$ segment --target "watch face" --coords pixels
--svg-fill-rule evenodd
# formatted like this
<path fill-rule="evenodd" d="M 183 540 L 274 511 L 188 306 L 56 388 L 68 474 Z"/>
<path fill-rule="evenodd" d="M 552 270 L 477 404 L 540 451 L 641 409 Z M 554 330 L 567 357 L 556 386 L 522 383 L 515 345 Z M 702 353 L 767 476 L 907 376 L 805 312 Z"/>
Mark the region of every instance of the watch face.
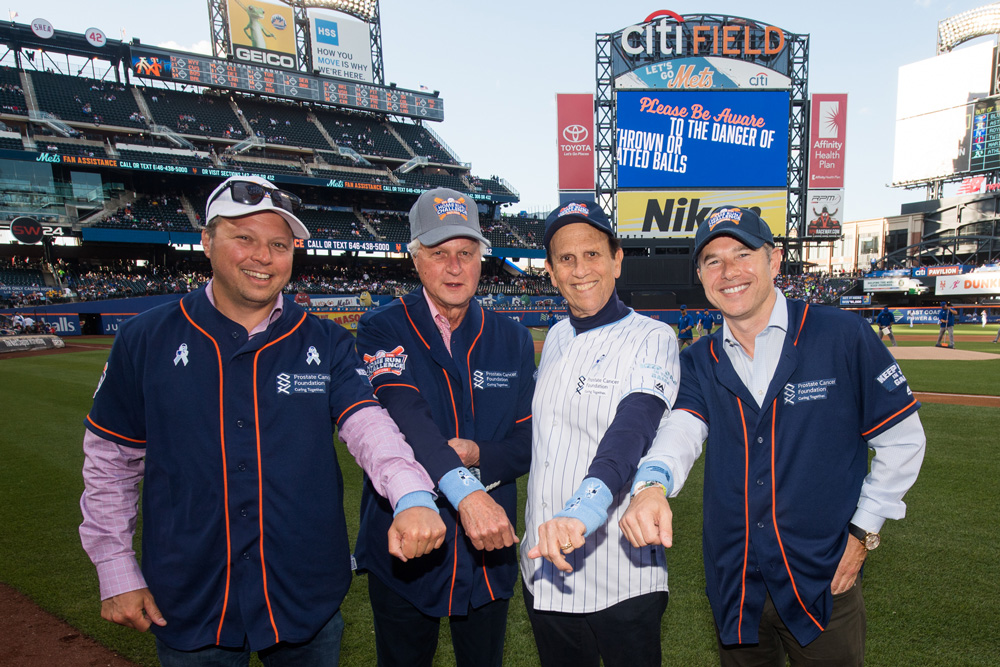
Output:
<path fill-rule="evenodd" d="M 865 538 L 864 543 L 866 550 L 871 551 L 878 547 L 880 543 L 880 535 L 876 533 L 868 533 Z"/>

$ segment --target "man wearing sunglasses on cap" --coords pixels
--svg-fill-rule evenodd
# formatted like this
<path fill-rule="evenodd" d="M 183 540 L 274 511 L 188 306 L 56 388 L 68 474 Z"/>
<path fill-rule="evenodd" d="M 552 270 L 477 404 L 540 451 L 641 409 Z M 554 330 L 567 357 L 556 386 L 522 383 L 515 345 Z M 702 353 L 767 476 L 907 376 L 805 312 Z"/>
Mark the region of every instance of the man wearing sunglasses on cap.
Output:
<path fill-rule="evenodd" d="M 306 239 L 310 234 L 294 213 L 299 199 L 258 177 L 230 177 L 209 196 L 202 241 L 214 274 L 207 286 L 177 301 L 140 314 L 121 327 L 86 419 L 82 543 L 99 570 L 103 618 L 144 631 L 152 628 L 162 665 L 247 664 L 254 650 L 266 665 L 336 665 L 344 622 L 338 609 L 351 581 L 351 562 L 344 515 L 342 479 L 333 444 L 334 426 L 375 487 L 394 508 L 387 549 L 401 562 L 427 554 L 442 544 L 445 529 L 433 502 L 432 483 L 374 394 L 348 333 L 337 324 L 310 316 L 281 293 L 291 274 L 295 238 Z M 132 548 L 140 482 L 143 478 L 143 562 L 140 570 Z"/>

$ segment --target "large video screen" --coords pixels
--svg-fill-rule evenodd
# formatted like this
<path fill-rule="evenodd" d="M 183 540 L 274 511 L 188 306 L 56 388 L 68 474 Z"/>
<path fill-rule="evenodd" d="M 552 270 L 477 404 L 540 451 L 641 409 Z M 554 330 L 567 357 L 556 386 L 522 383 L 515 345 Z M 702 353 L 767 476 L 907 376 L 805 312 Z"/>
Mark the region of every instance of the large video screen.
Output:
<path fill-rule="evenodd" d="M 749 187 L 787 187 L 789 91 L 618 91 L 617 96 L 617 155 L 619 188 Z"/>

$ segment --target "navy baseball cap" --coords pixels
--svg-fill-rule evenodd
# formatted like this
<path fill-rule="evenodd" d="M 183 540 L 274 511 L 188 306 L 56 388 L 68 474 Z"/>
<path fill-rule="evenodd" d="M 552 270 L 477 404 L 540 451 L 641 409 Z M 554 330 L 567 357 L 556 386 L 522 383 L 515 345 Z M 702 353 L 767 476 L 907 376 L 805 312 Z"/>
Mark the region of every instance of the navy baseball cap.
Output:
<path fill-rule="evenodd" d="M 550 213 L 546 220 L 543 244 L 547 250 L 552 238 L 557 231 L 566 225 L 579 222 L 586 223 L 613 237 L 614 231 L 606 214 L 598 204 L 592 201 L 581 200 L 569 202 L 558 207 Z"/>
<path fill-rule="evenodd" d="M 751 209 L 733 206 L 716 208 L 710 215 L 697 229 L 695 240 L 694 258 L 696 262 L 703 248 L 713 239 L 720 236 L 729 236 L 735 238 L 752 249 L 757 249 L 766 244 L 774 244 L 774 239 L 771 230 L 758 214 Z"/>
<path fill-rule="evenodd" d="M 685 305 L 680 305 L 680 310 L 687 310 L 687 306 Z"/>

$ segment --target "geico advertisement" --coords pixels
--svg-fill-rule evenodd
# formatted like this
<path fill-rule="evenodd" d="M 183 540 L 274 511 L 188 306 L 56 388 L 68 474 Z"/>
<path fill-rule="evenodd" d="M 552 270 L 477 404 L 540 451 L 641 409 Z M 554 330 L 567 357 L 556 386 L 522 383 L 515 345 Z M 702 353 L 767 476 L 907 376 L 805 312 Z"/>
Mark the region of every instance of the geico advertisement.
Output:
<path fill-rule="evenodd" d="M 227 0 L 227 9 L 233 54 L 237 60 L 263 65 L 292 69 L 296 67 L 296 45 L 293 10 L 288 6 L 268 3 L 257 0 Z"/>
<path fill-rule="evenodd" d="M 756 210 L 776 236 L 784 236 L 787 204 L 787 190 L 776 190 L 719 191 L 711 190 L 675 191 L 618 191 L 618 237 L 658 238 L 669 237 L 693 237 L 698 227 L 709 215 L 712 210 L 722 206 L 739 206 Z"/>
<path fill-rule="evenodd" d="M 619 188 L 738 187 L 785 187 L 787 183 L 788 155 L 789 95 L 786 91 L 670 91 L 621 91 L 617 93 L 616 155 Z"/>
<path fill-rule="evenodd" d="M 331 320 L 349 330 L 353 331 L 357 329 L 358 321 L 366 313 L 360 311 L 356 312 L 323 312 L 313 313 L 318 317 Z"/>

